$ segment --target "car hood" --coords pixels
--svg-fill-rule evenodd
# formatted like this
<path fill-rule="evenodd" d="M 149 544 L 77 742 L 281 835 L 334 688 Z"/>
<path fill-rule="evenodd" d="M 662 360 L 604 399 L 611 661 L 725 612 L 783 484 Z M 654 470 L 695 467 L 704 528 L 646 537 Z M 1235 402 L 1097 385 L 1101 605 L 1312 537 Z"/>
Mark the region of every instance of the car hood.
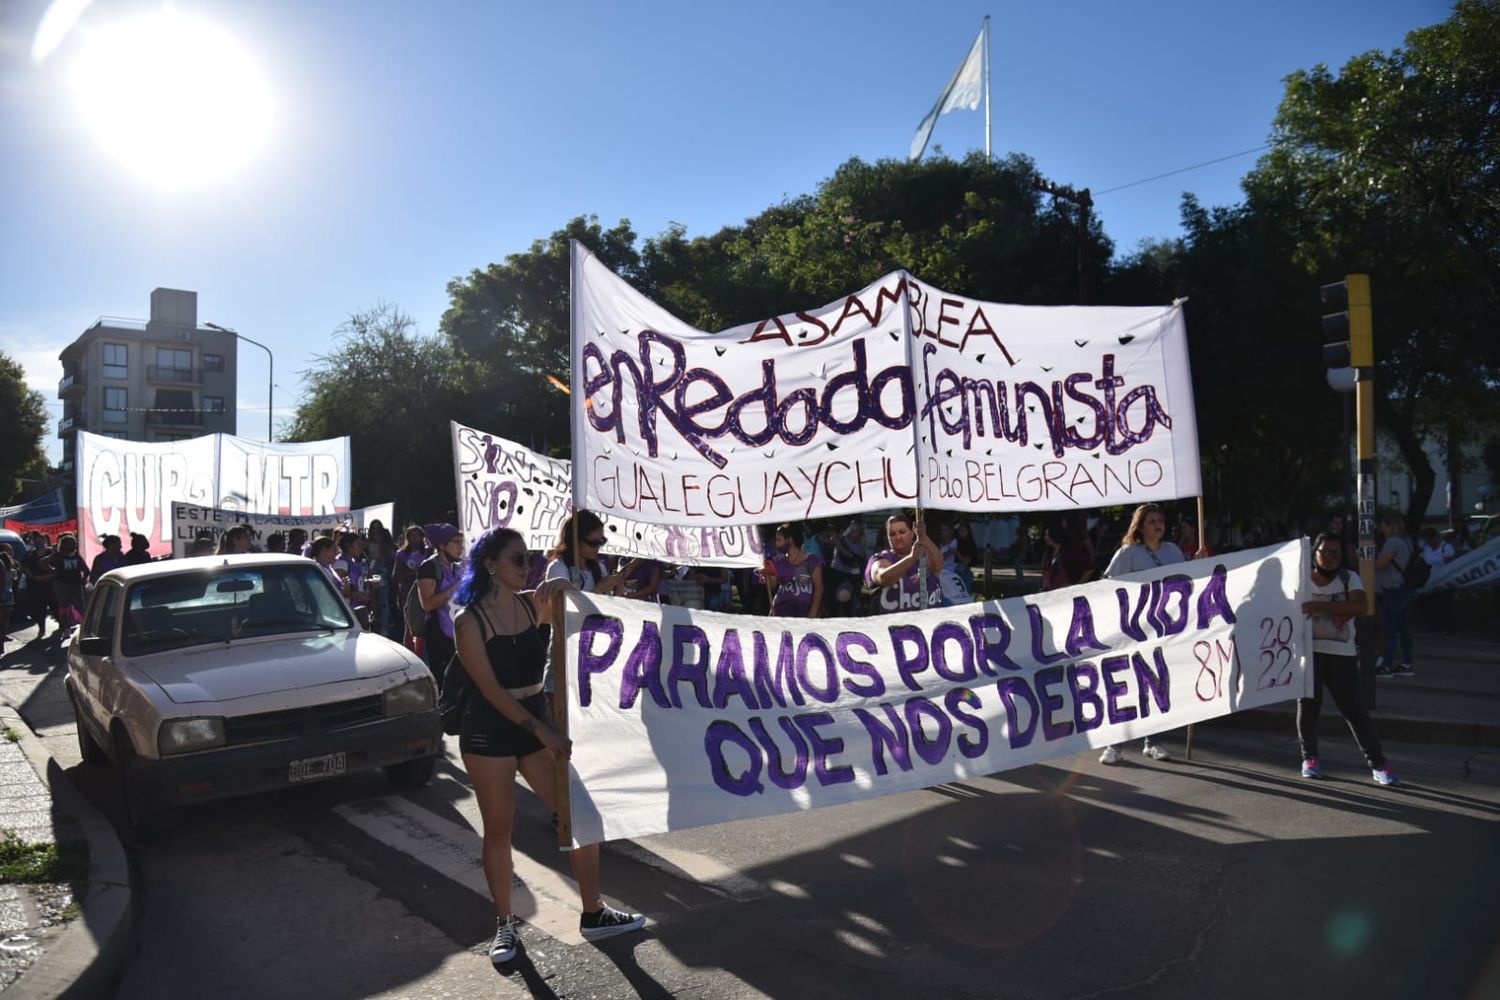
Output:
<path fill-rule="evenodd" d="M 335 632 L 298 637 L 280 636 L 172 650 L 132 660 L 132 666 L 160 687 L 175 704 L 227 701 L 287 691 L 362 681 L 370 681 L 388 674 L 409 671 L 415 676 L 428 672 L 415 655 L 382 637 L 367 633 Z M 369 695 L 389 685 L 370 685 Z"/>

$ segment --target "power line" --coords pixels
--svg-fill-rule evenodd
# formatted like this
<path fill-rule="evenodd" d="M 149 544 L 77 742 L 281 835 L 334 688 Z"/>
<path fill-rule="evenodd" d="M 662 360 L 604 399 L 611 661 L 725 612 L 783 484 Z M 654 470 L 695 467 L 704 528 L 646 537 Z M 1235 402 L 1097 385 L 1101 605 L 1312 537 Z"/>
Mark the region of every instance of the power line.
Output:
<path fill-rule="evenodd" d="M 1110 193 L 1201 168 L 1268 149 L 1273 145 L 1268 143 L 1253 148 L 1219 157 L 1211 160 L 1177 169 L 1107 189 L 1096 192 L 1096 196 Z"/>

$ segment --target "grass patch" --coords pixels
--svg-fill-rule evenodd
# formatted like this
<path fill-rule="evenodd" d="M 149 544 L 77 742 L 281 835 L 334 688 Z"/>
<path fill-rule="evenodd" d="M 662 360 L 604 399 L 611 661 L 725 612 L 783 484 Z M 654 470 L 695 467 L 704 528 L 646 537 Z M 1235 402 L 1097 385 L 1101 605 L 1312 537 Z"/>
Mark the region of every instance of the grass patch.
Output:
<path fill-rule="evenodd" d="M 20 740 L 20 733 L 11 727 L 5 726 L 0 734 L 7 740 L 17 744 Z"/>
<path fill-rule="evenodd" d="M 87 848 L 81 843 L 63 844 L 29 844 L 21 840 L 13 830 L 0 831 L 0 883 L 57 883 L 83 881 L 88 875 Z"/>

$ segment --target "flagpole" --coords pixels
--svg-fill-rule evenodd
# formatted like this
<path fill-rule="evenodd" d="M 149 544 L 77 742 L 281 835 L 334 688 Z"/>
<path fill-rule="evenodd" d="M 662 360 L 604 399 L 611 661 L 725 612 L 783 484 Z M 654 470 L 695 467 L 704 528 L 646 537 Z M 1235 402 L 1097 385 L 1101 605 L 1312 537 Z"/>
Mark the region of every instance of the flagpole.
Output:
<path fill-rule="evenodd" d="M 990 15 L 985 15 L 983 29 L 984 38 L 983 71 L 985 99 L 985 151 L 987 161 L 992 161 L 991 128 L 990 71 Z"/>

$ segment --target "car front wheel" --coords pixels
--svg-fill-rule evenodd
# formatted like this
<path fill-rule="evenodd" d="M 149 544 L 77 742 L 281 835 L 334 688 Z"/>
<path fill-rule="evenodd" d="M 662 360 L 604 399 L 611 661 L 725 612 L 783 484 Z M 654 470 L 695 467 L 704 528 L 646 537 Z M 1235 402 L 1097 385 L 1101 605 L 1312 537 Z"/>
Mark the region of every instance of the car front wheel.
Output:
<path fill-rule="evenodd" d="M 427 785 L 434 775 L 437 757 L 433 755 L 387 766 L 384 769 L 387 780 L 394 788 L 415 788 Z"/>
<path fill-rule="evenodd" d="M 130 835 L 139 840 L 154 840 L 166 835 L 175 827 L 175 810 L 161 798 L 160 794 L 145 781 L 133 765 L 137 757 L 129 738 L 122 729 L 114 732 L 116 755 L 115 765 L 119 771 L 126 825 Z"/>

